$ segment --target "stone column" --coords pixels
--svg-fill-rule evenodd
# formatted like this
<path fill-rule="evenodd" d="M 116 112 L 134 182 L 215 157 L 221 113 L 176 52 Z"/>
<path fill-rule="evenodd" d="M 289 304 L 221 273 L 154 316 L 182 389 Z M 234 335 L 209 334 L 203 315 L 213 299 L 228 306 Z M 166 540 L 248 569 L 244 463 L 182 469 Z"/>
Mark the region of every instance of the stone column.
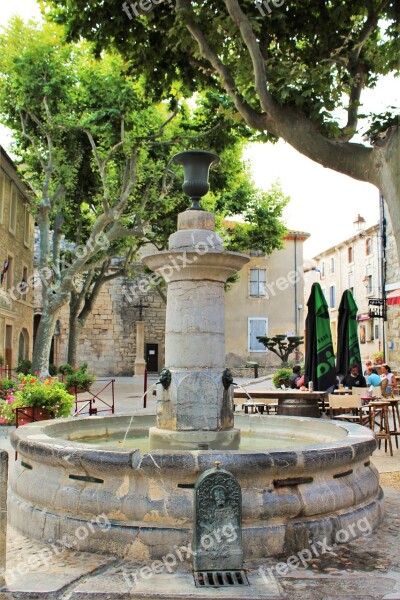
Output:
<path fill-rule="evenodd" d="M 178 231 L 171 235 L 169 241 L 169 250 L 144 258 L 144 263 L 164 277 L 168 285 L 167 294 L 165 367 L 171 372 L 171 383 L 167 389 L 157 385 L 157 427 L 150 430 L 150 441 L 152 448 L 196 448 L 205 445 L 212 448 L 238 448 L 240 432 L 233 428 L 233 414 L 231 390 L 224 387 L 223 374 L 225 363 L 225 324 L 224 309 L 225 297 L 224 286 L 228 276 L 234 274 L 249 260 L 247 256 L 236 253 L 224 251 L 221 240 L 214 230 L 215 224 L 214 214 L 201 210 L 188 210 L 178 216 Z"/>
<path fill-rule="evenodd" d="M 8 452 L 2 449 L 0 452 L 0 587 L 5 586 L 6 556 L 7 523 L 7 496 L 8 474 Z"/>
<path fill-rule="evenodd" d="M 136 321 L 136 356 L 134 364 L 134 376 L 143 376 L 145 372 L 146 363 L 144 357 L 144 325 L 145 325 L 143 321 Z"/>

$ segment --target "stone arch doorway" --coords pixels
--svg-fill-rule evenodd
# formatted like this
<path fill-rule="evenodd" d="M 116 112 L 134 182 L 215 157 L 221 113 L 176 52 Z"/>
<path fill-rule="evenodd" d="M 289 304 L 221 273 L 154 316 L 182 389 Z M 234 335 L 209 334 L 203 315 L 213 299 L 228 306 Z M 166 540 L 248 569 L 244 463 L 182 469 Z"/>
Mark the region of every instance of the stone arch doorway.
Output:
<path fill-rule="evenodd" d="M 23 328 L 20 333 L 19 337 L 18 350 L 18 360 L 27 360 L 29 357 L 29 335 L 28 331 L 24 328 Z"/>

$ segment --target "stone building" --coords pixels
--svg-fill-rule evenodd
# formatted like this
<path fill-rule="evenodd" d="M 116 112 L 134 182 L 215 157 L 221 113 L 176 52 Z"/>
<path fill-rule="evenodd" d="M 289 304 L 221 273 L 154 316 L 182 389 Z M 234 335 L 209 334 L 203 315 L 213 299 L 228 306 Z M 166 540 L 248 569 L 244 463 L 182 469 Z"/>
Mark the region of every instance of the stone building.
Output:
<path fill-rule="evenodd" d="M 0 356 L 7 367 L 15 368 L 19 359 L 30 359 L 32 354 L 33 336 L 33 219 L 29 212 L 29 198 L 32 192 L 20 178 L 12 160 L 0 145 L 0 268 L 1 274 L 0 297 Z"/>
<path fill-rule="evenodd" d="M 133 374 L 136 355 L 136 323 L 139 319 L 141 311 L 144 323 L 145 357 L 150 372 L 158 372 L 164 364 L 165 348 L 164 338 L 165 328 L 165 302 L 157 291 L 142 285 L 142 281 L 146 281 L 145 276 L 133 280 L 125 276 L 109 281 L 101 290 L 93 310 L 81 332 L 78 350 L 78 364 L 86 361 L 90 371 L 100 375 L 113 375 L 124 376 Z M 66 362 L 67 356 L 69 307 L 64 306 L 60 313 L 54 344 L 54 362 L 58 365 Z"/>
<path fill-rule="evenodd" d="M 361 228 L 354 236 L 322 252 L 313 258 L 313 266 L 318 270 L 309 270 L 306 274 L 306 280 L 304 301 L 305 307 L 309 296 L 312 283 L 319 280 L 327 301 L 330 313 L 332 336 L 336 348 L 337 342 L 338 310 L 343 292 L 347 289 L 351 289 L 358 308 L 358 326 L 360 347 L 362 359 L 372 358 L 376 352 L 385 350 L 386 359 L 398 364 L 398 355 L 395 359 L 396 348 L 399 353 L 397 337 L 399 320 L 393 317 L 398 308 L 389 306 L 387 322 L 380 318 L 372 318 L 370 311 L 369 300 L 383 298 L 383 292 L 400 288 L 399 265 L 393 235 L 388 217 L 384 215 L 380 219 L 386 219 L 388 227 L 384 237 L 379 223 L 367 229 Z M 365 221 L 359 214 L 354 223 L 360 225 Z M 383 238 L 385 238 L 385 246 L 386 258 L 383 254 Z"/>
<path fill-rule="evenodd" d="M 280 359 L 257 340 L 257 336 L 265 335 L 272 336 L 278 334 L 303 335 L 303 306 L 304 288 L 303 265 L 303 243 L 309 236 L 308 232 L 290 231 L 285 237 L 283 249 L 277 250 L 266 256 L 256 251 L 250 252 L 251 259 L 239 273 L 239 280 L 227 291 L 225 307 L 225 327 L 226 361 L 228 367 L 242 366 L 248 361 L 254 361 L 263 366 L 280 364 Z"/>

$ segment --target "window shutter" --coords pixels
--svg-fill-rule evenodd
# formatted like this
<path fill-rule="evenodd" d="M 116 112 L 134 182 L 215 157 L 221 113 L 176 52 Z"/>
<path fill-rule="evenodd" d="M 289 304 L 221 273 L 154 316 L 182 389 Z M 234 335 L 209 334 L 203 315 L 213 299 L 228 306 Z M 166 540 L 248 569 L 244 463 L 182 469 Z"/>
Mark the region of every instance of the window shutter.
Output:
<path fill-rule="evenodd" d="M 249 318 L 249 352 L 265 352 L 266 350 L 265 346 L 257 340 L 257 336 L 263 336 L 267 335 L 267 318 Z"/>

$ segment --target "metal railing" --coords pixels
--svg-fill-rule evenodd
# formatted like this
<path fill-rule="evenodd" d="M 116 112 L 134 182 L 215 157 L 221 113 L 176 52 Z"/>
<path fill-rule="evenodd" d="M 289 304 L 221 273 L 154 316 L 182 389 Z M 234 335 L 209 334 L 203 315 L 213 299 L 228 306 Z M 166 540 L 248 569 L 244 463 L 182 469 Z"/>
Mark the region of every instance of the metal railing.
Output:
<path fill-rule="evenodd" d="M 84 392 L 80 392 L 77 385 L 74 386 L 75 404 L 75 411 L 74 416 L 78 416 L 82 414 L 96 415 L 102 412 L 111 412 L 113 415 L 115 411 L 115 389 L 114 387 L 115 379 L 96 379 L 96 383 L 105 383 L 102 388 L 95 393 L 89 390 L 85 390 Z M 99 396 L 111 385 L 111 404 Z M 95 405 L 97 401 L 107 408 L 99 408 Z M 83 393 L 90 397 L 78 398 Z M 77 406 L 82 403 L 81 407 Z"/>

